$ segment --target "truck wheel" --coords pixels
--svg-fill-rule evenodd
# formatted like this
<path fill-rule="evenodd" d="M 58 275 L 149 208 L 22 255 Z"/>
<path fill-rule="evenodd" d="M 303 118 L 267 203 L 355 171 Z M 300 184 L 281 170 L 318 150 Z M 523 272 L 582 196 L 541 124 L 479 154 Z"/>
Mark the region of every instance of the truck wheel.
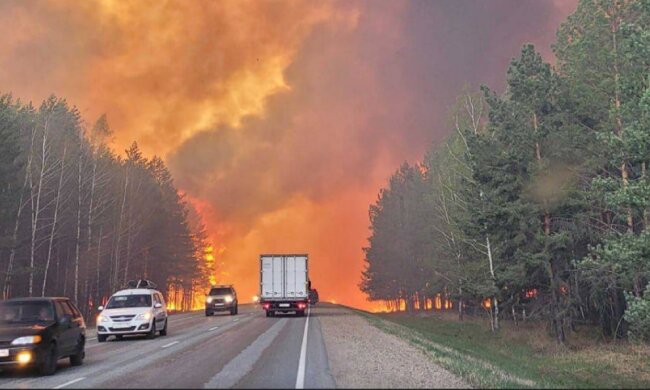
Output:
<path fill-rule="evenodd" d="M 123 336 L 121 335 L 116 335 L 115 338 L 118 342 L 119 341 L 123 340 Z"/>
<path fill-rule="evenodd" d="M 234 307 L 233 306 L 230 310 L 230 315 L 235 315 L 236 313 L 236 308 Z"/>
<path fill-rule="evenodd" d="M 300 311 L 296 311 L 296 315 L 299 317 L 304 317 L 305 313 L 305 311 L 303 310 L 298 310 Z"/>
<path fill-rule="evenodd" d="M 273 317 L 274 315 L 274 313 L 272 311 L 268 310 L 266 312 L 266 316 L 269 317 Z"/>
<path fill-rule="evenodd" d="M 211 316 L 213 313 L 207 310 L 206 309 L 205 314 L 206 318 L 207 316 Z"/>
<path fill-rule="evenodd" d="M 97 341 L 101 343 L 101 342 L 105 342 L 107 338 L 107 336 L 105 335 L 97 335 Z"/>

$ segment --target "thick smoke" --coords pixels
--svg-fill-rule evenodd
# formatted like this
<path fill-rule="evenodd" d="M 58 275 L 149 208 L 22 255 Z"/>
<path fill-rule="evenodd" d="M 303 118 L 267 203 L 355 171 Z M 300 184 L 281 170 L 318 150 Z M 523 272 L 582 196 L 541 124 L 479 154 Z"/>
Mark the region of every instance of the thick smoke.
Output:
<path fill-rule="evenodd" d="M 502 87 L 507 64 L 524 42 L 533 42 L 551 60 L 550 44 L 561 20 L 574 8 L 574 2 L 528 0 L 460 1 L 362 2 L 198 2 L 0 2 L 0 7 L 0 87 L 37 100 L 52 92 L 69 97 L 91 116 L 107 111 L 121 147 L 136 138 L 147 151 L 165 155 L 178 183 L 202 212 L 215 243 L 226 248 L 223 255 L 228 265 L 223 282 L 236 282 L 245 296 L 254 294 L 258 283 L 257 254 L 270 251 L 309 252 L 312 260 L 312 280 L 323 298 L 368 307 L 358 287 L 368 223 L 367 208 L 392 171 L 404 160 L 419 160 L 426 148 L 448 134 L 447 111 L 465 84 Z"/>

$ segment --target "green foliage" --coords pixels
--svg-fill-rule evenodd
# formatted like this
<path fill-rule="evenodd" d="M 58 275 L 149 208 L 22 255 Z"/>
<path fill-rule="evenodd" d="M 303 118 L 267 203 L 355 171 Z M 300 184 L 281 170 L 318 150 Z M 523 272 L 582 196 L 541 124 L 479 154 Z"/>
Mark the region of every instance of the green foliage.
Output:
<path fill-rule="evenodd" d="M 650 342 L 650 283 L 645 289 L 646 293 L 644 297 L 638 297 L 628 293 L 625 294 L 628 307 L 624 317 L 629 324 L 629 329 L 630 337 L 635 340 L 647 342 Z"/>
<path fill-rule="evenodd" d="M 417 240 L 420 256 L 428 259 L 415 265 L 412 255 L 395 262 L 413 242 L 396 233 L 379 234 L 374 230 L 366 254 L 393 251 L 391 256 L 367 256 L 368 273 L 364 274 L 364 288 L 372 299 L 396 300 L 405 285 L 412 292 L 426 288 L 427 294 L 441 293 L 476 309 L 485 298 L 496 298 L 503 314 L 524 313 L 545 319 L 559 343 L 578 322 L 598 322 L 607 336 L 626 337 L 625 290 L 641 296 L 640 287 L 650 279 L 650 237 L 647 229 L 650 218 L 650 180 L 648 171 L 650 160 L 650 0 L 581 0 L 576 10 L 559 29 L 556 46 L 557 66 L 552 68 L 530 44 L 524 45 L 520 55 L 511 62 L 506 74 L 507 87 L 503 94 L 482 86 L 481 94 L 464 93 L 452 111 L 453 134 L 441 144 L 433 146 L 425 155 L 424 195 L 411 198 L 422 203 L 416 219 L 406 222 L 416 224 L 428 242 Z M 371 208 L 371 221 L 390 227 L 404 218 L 379 203 Z M 423 270 L 416 278 L 405 271 L 412 267 Z M 388 190 L 382 190 L 380 199 L 394 190 L 393 177 Z M 525 291 L 535 290 L 535 299 L 526 298 Z"/>

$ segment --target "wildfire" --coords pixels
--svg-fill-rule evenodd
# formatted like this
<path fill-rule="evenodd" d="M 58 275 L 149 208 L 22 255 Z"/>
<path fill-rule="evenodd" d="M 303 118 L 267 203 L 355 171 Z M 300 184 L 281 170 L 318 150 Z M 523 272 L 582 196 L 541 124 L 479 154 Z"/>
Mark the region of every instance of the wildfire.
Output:
<path fill-rule="evenodd" d="M 538 293 L 538 289 L 535 288 L 531 289 L 525 290 L 524 295 L 525 298 L 529 299 L 537 297 Z"/>

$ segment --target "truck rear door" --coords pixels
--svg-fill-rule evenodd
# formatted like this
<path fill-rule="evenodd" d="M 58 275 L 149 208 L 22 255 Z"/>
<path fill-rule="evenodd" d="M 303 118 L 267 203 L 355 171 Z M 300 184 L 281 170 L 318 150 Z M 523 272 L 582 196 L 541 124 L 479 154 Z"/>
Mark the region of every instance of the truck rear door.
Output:
<path fill-rule="evenodd" d="M 307 256 L 287 256 L 285 262 L 285 294 L 287 299 L 299 299 L 308 297 L 307 286 Z"/>
<path fill-rule="evenodd" d="M 283 276 L 284 272 L 283 261 L 283 257 L 279 256 L 261 256 L 261 299 L 276 299 L 283 298 L 284 294 L 283 285 Z"/>

